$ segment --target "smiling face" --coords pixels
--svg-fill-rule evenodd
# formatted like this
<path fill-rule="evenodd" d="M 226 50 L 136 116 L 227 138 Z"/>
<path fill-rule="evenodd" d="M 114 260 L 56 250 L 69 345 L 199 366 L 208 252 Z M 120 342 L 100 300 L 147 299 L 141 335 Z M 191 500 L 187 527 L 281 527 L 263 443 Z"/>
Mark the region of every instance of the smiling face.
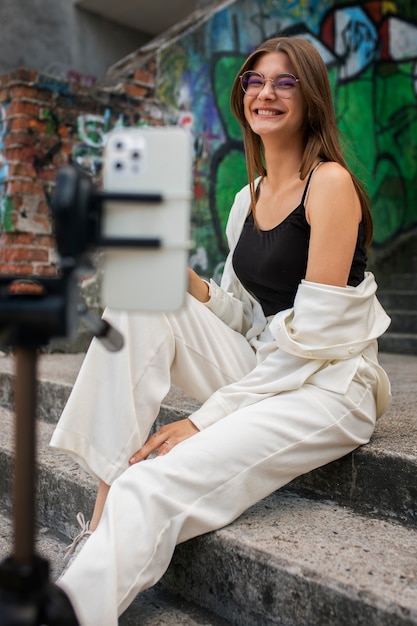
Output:
<path fill-rule="evenodd" d="M 280 97 L 279 93 L 274 87 L 272 80 L 267 80 L 262 88 L 256 96 L 244 94 L 243 104 L 245 117 L 253 132 L 259 135 L 264 141 L 270 135 L 280 133 L 281 137 L 289 137 L 295 134 L 302 136 L 305 122 L 306 109 L 303 97 L 298 82 L 293 96 L 289 98 Z M 261 74 L 267 79 L 274 79 L 281 74 L 297 74 L 286 53 L 282 52 L 270 52 L 258 57 L 252 69 Z"/>

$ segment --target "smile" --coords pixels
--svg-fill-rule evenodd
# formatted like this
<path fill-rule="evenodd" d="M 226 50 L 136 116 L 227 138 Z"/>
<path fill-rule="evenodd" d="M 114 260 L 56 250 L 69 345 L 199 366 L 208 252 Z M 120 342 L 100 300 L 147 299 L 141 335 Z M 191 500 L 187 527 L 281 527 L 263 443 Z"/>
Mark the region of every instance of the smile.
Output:
<path fill-rule="evenodd" d="M 264 116 L 277 116 L 283 113 L 275 109 L 259 109 L 261 108 L 257 109 L 256 108 L 255 112 L 257 115 Z"/>

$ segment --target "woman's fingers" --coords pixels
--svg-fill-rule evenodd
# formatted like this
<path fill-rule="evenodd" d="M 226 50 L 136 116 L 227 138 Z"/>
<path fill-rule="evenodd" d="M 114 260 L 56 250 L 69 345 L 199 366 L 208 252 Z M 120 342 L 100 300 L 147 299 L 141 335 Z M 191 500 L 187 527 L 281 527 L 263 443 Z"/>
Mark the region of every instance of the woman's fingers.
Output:
<path fill-rule="evenodd" d="M 145 459 L 152 453 L 159 449 L 159 448 L 163 443 L 165 439 L 160 430 L 148 439 L 146 443 L 130 458 L 129 463 L 133 464 L 140 461 Z"/>
<path fill-rule="evenodd" d="M 187 418 L 164 426 L 148 439 L 146 443 L 130 458 L 129 463 L 133 464 L 145 459 L 151 454 L 155 452 L 157 456 L 167 454 L 175 445 L 197 433 L 199 429 Z"/>

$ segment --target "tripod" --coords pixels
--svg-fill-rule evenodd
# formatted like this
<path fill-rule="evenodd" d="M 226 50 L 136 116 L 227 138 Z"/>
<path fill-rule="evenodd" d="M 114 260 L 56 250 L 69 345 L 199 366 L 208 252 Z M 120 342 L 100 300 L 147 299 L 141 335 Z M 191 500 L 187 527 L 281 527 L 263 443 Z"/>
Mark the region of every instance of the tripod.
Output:
<path fill-rule="evenodd" d="M 96 192 L 90 179 L 74 166 L 65 166 L 58 172 L 55 196 L 52 207 L 55 224 L 55 237 L 61 261 L 61 276 L 54 278 L 0 276 L 0 330 L 15 353 L 16 369 L 15 411 L 16 415 L 16 455 L 14 486 L 14 553 L 0 564 L 0 626 L 78 626 L 78 620 L 67 596 L 60 588 L 49 581 L 49 563 L 36 554 L 34 547 L 35 522 L 36 464 L 36 374 L 38 351 L 54 337 L 70 337 L 77 328 L 79 315 L 83 315 L 96 337 L 110 350 L 119 350 L 123 344 L 122 336 L 104 320 L 98 319 L 83 306 L 79 306 L 77 269 L 91 268 L 87 252 L 93 247 L 107 248 L 159 250 L 165 247 L 161 236 L 126 236 L 103 234 L 102 209 L 105 203 L 129 204 L 135 206 L 161 205 L 166 199 L 162 193 L 152 191 L 144 193 Z M 171 243 L 171 249 L 187 251 L 190 242 Z M 133 151 L 126 164 L 135 163 L 143 147 L 139 141 L 140 151 Z M 189 205 L 182 191 L 180 196 L 173 194 L 174 205 L 177 197 L 184 199 L 184 209 Z M 124 142 L 118 138 L 115 145 L 117 151 Z M 117 172 L 121 162 L 119 157 L 115 161 Z M 179 133 L 177 128 L 173 137 L 176 141 Z"/>
<path fill-rule="evenodd" d="M 33 282 L 19 281 L 14 277 L 0 277 L 0 326 L 7 332 L 10 343 L 14 348 L 16 377 L 15 392 L 15 471 L 13 492 L 14 510 L 14 552 L 0 564 L 0 623 L 5 626 L 29 626 L 45 625 L 78 626 L 78 621 L 68 598 L 60 588 L 49 581 L 49 562 L 35 553 L 34 544 L 35 527 L 36 461 L 36 373 L 39 348 L 47 343 L 50 337 L 59 332 L 66 319 L 66 298 L 74 287 L 74 278 L 71 273 L 59 278 Z M 27 294 L 32 288 L 40 293 Z"/>
<path fill-rule="evenodd" d="M 14 543 L 13 554 L 0 563 L 0 625 L 5 626 L 78 626 L 78 621 L 68 598 L 60 588 L 49 581 L 49 562 L 36 554 L 34 546 L 35 525 L 36 463 L 36 374 L 39 349 L 55 337 L 70 337 L 77 328 L 80 313 L 84 315 L 96 336 L 104 342 L 108 349 L 118 350 L 123 342 L 120 334 L 105 321 L 97 319 L 85 308 L 80 312 L 77 270 L 83 264 L 88 246 L 97 241 L 100 225 L 100 201 L 96 199 L 91 181 L 74 168 L 68 167 L 58 175 L 56 196 L 53 206 L 57 245 L 61 258 L 61 276 L 54 278 L 18 278 L 14 276 L 0 276 L 0 328 L 7 344 L 13 347 L 16 367 L 15 406 L 15 470 L 13 491 Z"/>
<path fill-rule="evenodd" d="M 37 555 L 34 548 L 35 523 L 36 467 L 36 414 L 37 364 L 39 349 L 47 344 L 53 336 L 67 336 L 75 325 L 80 313 L 84 315 L 94 334 L 111 350 L 119 350 L 123 343 L 121 335 L 106 322 L 95 317 L 84 307 L 80 310 L 78 303 L 77 282 L 74 266 L 64 272 L 60 278 L 29 280 L 20 280 L 15 277 L 0 277 L 0 326 L 7 334 L 8 343 L 14 348 L 16 371 L 15 400 L 15 471 L 13 492 L 14 510 L 14 553 L 0 564 L 0 625 L 5 626 L 78 626 L 78 622 L 68 598 L 60 588 L 49 581 L 49 562 Z"/>

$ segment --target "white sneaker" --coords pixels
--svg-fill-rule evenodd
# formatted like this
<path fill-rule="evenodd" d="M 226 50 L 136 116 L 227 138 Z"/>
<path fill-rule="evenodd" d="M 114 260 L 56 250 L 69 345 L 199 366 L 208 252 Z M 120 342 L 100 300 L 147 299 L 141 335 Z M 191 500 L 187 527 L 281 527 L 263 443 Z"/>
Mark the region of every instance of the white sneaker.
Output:
<path fill-rule="evenodd" d="M 73 539 L 72 543 L 68 546 L 64 556 L 64 561 L 65 565 L 61 577 L 62 575 L 74 560 L 92 533 L 89 529 L 89 521 L 86 522 L 83 513 L 79 512 L 76 518 L 81 528 L 81 532 Z"/>

